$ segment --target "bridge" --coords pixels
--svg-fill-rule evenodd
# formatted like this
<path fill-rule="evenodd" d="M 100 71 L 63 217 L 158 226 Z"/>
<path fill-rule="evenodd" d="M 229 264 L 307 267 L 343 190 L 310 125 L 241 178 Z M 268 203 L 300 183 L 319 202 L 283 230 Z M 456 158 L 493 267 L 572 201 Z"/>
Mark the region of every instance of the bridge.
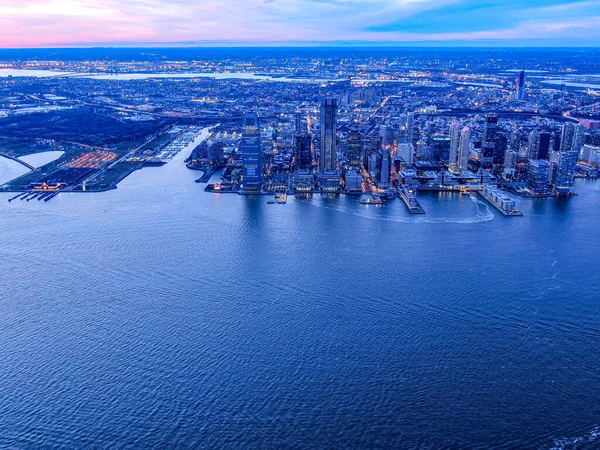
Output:
<path fill-rule="evenodd" d="M 25 166 L 32 171 L 35 171 L 37 168 L 16 157 L 0 152 L 0 157 L 4 157 L 11 160 L 15 161 Z"/>

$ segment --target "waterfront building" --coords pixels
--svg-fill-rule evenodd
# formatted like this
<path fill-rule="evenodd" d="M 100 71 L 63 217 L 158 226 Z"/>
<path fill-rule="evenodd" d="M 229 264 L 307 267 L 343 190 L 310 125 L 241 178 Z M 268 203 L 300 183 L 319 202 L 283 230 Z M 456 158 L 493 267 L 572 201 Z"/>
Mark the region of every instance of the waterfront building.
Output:
<path fill-rule="evenodd" d="M 385 189 L 389 188 L 390 184 L 391 176 L 391 157 L 389 149 L 384 147 L 380 150 L 380 154 L 378 159 L 377 178 L 376 180 L 378 189 Z"/>
<path fill-rule="evenodd" d="M 547 161 L 541 160 L 531 160 L 528 165 L 527 174 L 527 186 L 529 190 L 537 194 L 540 194 L 548 192 L 550 177 L 550 165 Z"/>
<path fill-rule="evenodd" d="M 363 180 L 362 176 L 360 172 L 356 170 L 350 170 L 345 173 L 345 188 L 346 192 L 354 193 L 355 192 L 362 192 L 362 188 Z"/>
<path fill-rule="evenodd" d="M 315 179 L 314 172 L 307 169 L 299 169 L 294 172 L 293 177 L 293 187 L 296 193 L 311 193 L 315 186 Z"/>
<path fill-rule="evenodd" d="M 320 188 L 322 192 L 336 193 L 340 191 L 340 172 L 337 170 L 326 170 L 320 172 L 319 183 Z"/>
<path fill-rule="evenodd" d="M 454 173 L 458 173 L 460 170 L 460 157 L 459 153 L 460 135 L 460 123 L 456 122 L 450 125 L 450 140 L 449 163 L 449 170 Z"/>
<path fill-rule="evenodd" d="M 472 150 L 471 135 L 471 131 L 469 127 L 465 127 L 461 132 L 460 137 L 459 149 L 458 164 L 458 168 L 459 172 L 467 169 L 470 155 Z"/>
<path fill-rule="evenodd" d="M 312 150 L 312 140 L 311 135 L 307 134 L 300 134 L 295 137 L 295 160 L 294 167 L 297 169 L 311 169 L 313 161 Z"/>
<path fill-rule="evenodd" d="M 263 174 L 262 161 L 262 153 L 259 120 L 258 115 L 253 113 L 249 113 L 243 115 L 242 138 L 241 148 L 242 158 L 242 189 L 247 192 L 260 191 L 262 188 L 262 178 Z"/>
<path fill-rule="evenodd" d="M 319 169 L 323 171 L 337 170 L 337 100 L 333 98 L 327 98 L 322 101 L 320 113 L 320 154 Z"/>
<path fill-rule="evenodd" d="M 590 165 L 597 165 L 599 160 L 600 152 L 600 147 L 591 145 L 587 144 L 583 146 L 582 155 L 580 159 L 581 161 Z"/>
<path fill-rule="evenodd" d="M 553 186 L 558 195 L 566 195 L 571 193 L 574 182 L 576 165 L 578 158 L 578 152 L 574 151 L 567 152 L 560 152 L 556 164 L 556 169 Z"/>

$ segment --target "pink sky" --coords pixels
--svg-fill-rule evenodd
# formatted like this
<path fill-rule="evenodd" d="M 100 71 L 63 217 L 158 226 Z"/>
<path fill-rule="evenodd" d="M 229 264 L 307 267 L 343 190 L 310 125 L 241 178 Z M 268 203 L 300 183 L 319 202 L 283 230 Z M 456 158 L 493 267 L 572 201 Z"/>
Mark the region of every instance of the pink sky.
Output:
<path fill-rule="evenodd" d="M 375 41 L 400 42 L 492 39 L 499 40 L 548 39 L 567 39 L 584 42 L 599 39 L 600 1 L 534 0 L 527 2 L 507 0 L 505 19 L 500 23 L 491 14 L 478 20 L 474 14 L 482 10 L 477 4 L 486 4 L 483 0 L 180 0 L 0 0 L 0 47 L 23 47 L 72 45 L 162 43 L 199 43 L 224 41 L 243 44 L 276 42 Z M 451 29 L 427 28 L 428 13 L 432 21 L 454 9 L 460 21 L 455 25 L 451 19 L 443 22 L 452 25 Z M 413 16 L 425 24 L 417 28 L 409 26 L 406 32 L 403 27 L 411 24 Z M 489 27 L 482 29 L 481 24 L 489 19 Z"/>

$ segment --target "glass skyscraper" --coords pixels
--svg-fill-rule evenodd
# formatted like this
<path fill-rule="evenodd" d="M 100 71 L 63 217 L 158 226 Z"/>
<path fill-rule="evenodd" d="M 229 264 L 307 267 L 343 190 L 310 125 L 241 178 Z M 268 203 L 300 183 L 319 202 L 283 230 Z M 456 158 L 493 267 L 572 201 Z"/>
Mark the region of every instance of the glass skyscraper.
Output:
<path fill-rule="evenodd" d="M 337 170 L 337 100 L 333 98 L 323 99 L 320 112 L 320 134 L 321 136 L 319 169 L 323 171 Z"/>
<path fill-rule="evenodd" d="M 251 192 L 256 191 L 260 191 L 262 187 L 262 178 L 263 174 L 262 163 L 262 152 L 260 136 L 259 120 L 257 114 L 251 113 L 243 115 L 242 138 L 241 150 L 242 154 L 242 185 L 243 191 Z"/>

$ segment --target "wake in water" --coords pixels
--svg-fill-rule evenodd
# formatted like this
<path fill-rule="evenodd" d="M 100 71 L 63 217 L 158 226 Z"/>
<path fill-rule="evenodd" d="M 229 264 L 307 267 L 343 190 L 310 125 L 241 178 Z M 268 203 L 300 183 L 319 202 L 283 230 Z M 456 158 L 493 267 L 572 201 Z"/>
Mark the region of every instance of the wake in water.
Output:
<path fill-rule="evenodd" d="M 324 205 L 320 202 L 316 201 L 309 202 L 311 205 L 337 211 L 347 214 L 351 214 L 365 219 L 389 221 L 403 223 L 447 223 L 466 224 L 486 222 L 494 219 L 494 215 L 487 204 L 474 196 L 470 195 L 470 199 L 476 204 L 477 211 L 474 216 L 463 218 L 456 218 L 448 217 L 432 218 L 425 216 L 410 216 L 386 217 L 369 214 L 365 212 L 338 205 Z"/>
<path fill-rule="evenodd" d="M 573 438 L 567 438 L 556 440 L 554 441 L 554 445 L 550 450 L 564 450 L 575 449 L 600 448 L 600 426 L 593 429 L 592 431 L 585 435 Z"/>

